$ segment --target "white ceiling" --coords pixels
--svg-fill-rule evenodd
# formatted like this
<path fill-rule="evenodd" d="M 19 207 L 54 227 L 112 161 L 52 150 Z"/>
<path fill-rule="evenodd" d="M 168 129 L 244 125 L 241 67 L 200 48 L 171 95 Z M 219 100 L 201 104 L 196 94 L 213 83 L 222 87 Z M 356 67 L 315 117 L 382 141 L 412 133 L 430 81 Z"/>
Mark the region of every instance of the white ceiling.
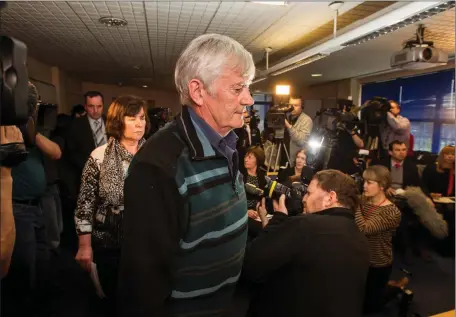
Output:
<path fill-rule="evenodd" d="M 292 3 L 286 6 L 272 6 L 242 1 L 234 2 L 172 2 L 82 1 L 78 2 L 58 1 L 11 1 L 1 14 L 2 31 L 23 41 L 28 45 L 31 55 L 48 64 L 58 66 L 65 70 L 78 74 L 82 79 L 97 82 L 152 82 L 155 86 L 171 84 L 174 65 L 180 52 L 190 40 L 204 33 L 218 33 L 228 35 L 242 43 L 253 55 L 256 61 L 262 58 L 264 48 L 269 46 L 277 51 L 318 27 L 332 20 L 333 12 L 326 1 Z M 129 26 L 122 28 L 108 27 L 99 23 L 99 17 L 110 16 L 125 18 Z M 361 2 L 346 2 L 340 10 L 340 15 L 356 6 Z M 135 70 L 134 66 L 139 66 L 141 70 Z"/>
<path fill-rule="evenodd" d="M 408 40 L 415 38 L 415 32 L 418 24 L 424 24 L 427 29 L 425 31 L 425 40 L 434 41 L 434 46 L 442 49 L 452 56 L 455 52 L 455 9 L 451 9 L 427 19 L 385 35 L 357 46 L 349 47 L 334 53 L 325 58 L 283 74 L 253 85 L 254 90 L 270 91 L 275 84 L 281 81 L 290 83 L 294 87 L 298 87 L 311 85 L 348 78 L 358 77 L 383 71 L 390 70 L 390 58 L 393 53 L 402 49 L 404 43 Z M 318 74 L 324 75 L 321 77 L 312 77 L 311 74 Z"/>

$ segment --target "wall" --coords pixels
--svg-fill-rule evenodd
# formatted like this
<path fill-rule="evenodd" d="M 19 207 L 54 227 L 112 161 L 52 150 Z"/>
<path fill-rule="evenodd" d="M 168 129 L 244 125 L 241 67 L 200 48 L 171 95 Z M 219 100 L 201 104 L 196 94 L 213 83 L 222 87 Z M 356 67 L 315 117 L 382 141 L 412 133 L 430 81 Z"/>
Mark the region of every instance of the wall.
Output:
<path fill-rule="evenodd" d="M 132 87 L 101 84 L 86 82 L 82 82 L 82 91 L 85 92 L 91 90 L 99 91 L 104 95 L 105 101 L 105 108 L 107 108 L 111 102 L 113 97 L 119 96 L 125 94 L 131 94 L 139 96 L 147 100 L 154 100 L 156 107 L 170 107 L 173 115 L 180 111 L 181 107 L 178 96 L 177 92 L 167 91 L 163 91 L 155 90 L 147 88 L 140 88 Z"/>
<path fill-rule="evenodd" d="M 46 102 L 57 103 L 59 107 L 59 113 L 70 113 L 73 105 L 84 104 L 83 95 L 86 91 L 93 90 L 100 91 L 105 97 L 105 109 L 109 106 L 113 97 L 125 94 L 135 94 L 147 100 L 153 100 L 156 107 L 170 107 L 173 115 L 179 112 L 181 108 L 177 92 L 173 91 L 164 91 L 124 86 L 120 87 L 115 85 L 100 84 L 82 81 L 78 77 L 55 66 L 51 66 L 43 63 L 34 58 L 29 56 L 27 62 L 29 77 L 37 87 L 42 100 Z"/>

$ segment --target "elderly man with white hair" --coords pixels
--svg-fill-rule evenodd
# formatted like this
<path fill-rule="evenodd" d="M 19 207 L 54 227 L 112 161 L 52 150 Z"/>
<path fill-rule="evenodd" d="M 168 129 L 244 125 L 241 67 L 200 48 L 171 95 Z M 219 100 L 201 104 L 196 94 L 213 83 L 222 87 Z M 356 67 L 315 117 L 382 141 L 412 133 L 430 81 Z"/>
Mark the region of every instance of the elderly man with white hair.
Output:
<path fill-rule="evenodd" d="M 240 275 L 247 235 L 247 205 L 242 176 L 238 169 L 239 159 L 236 150 L 236 136 L 232 129 L 243 126 L 243 108 L 254 103 L 248 88 L 254 76 L 255 68 L 251 54 L 239 43 L 228 37 L 215 34 L 205 34 L 191 41 L 178 59 L 175 70 L 175 82 L 183 108 L 175 120 L 153 135 L 132 160 L 124 189 L 125 204 L 122 253 L 120 262 L 119 291 L 120 312 L 122 316 L 140 317 L 179 316 L 222 316 L 231 304 L 234 290 Z"/>

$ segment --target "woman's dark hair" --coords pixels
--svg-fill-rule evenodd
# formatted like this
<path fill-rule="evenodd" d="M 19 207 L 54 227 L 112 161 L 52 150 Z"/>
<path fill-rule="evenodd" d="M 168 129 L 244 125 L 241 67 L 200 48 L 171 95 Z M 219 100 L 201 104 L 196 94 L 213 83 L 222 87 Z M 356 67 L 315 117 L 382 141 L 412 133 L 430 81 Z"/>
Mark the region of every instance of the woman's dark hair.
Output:
<path fill-rule="evenodd" d="M 146 136 L 150 128 L 150 124 L 147 113 L 147 102 L 141 98 L 133 95 L 126 95 L 119 97 L 111 103 L 108 110 L 106 122 L 106 133 L 108 137 L 113 137 L 119 140 L 122 138 L 125 127 L 124 124 L 124 117 L 128 116 L 133 117 L 139 113 L 142 108 L 143 110 L 146 121 L 145 134 Z"/>
<path fill-rule="evenodd" d="M 260 146 L 252 146 L 247 149 L 245 156 L 249 155 L 247 154 L 253 154 L 251 155 L 255 156 L 257 164 L 257 168 L 259 168 L 263 166 L 265 161 L 265 154 L 263 150 Z"/>

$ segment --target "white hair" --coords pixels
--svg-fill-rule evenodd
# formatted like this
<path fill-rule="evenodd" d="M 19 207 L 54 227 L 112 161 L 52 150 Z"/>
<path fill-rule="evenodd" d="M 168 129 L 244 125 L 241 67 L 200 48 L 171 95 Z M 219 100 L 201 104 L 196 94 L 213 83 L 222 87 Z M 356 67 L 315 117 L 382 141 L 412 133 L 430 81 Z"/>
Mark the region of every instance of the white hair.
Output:
<path fill-rule="evenodd" d="M 189 81 L 193 79 L 199 79 L 207 88 L 211 94 L 212 84 L 221 74 L 226 68 L 238 71 L 246 78 L 248 82 L 252 81 L 255 74 L 255 65 L 251 53 L 246 50 L 240 43 L 229 37 L 217 34 L 204 34 L 192 40 L 181 54 L 176 64 L 175 73 L 175 84 L 179 94 L 181 103 L 190 105 L 191 99 L 189 95 L 188 86 Z"/>

